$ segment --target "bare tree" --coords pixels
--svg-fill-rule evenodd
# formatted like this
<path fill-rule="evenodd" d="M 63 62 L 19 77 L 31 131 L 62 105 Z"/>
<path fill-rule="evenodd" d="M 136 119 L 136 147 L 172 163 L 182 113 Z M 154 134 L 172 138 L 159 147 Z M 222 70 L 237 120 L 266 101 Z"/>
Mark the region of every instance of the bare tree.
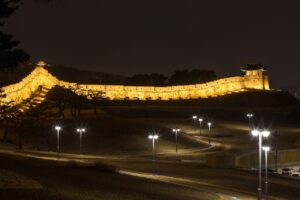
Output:
<path fill-rule="evenodd" d="M 65 116 L 64 112 L 66 108 L 69 101 L 69 91 L 68 91 L 65 89 L 57 86 L 50 90 L 46 97 L 46 103 L 50 104 L 53 107 L 58 109 L 58 113 L 59 117 L 61 117 L 65 118 Z"/>
<path fill-rule="evenodd" d="M 48 125 L 56 118 L 57 115 L 54 111 L 53 113 L 51 107 L 53 106 L 47 102 L 44 102 L 38 105 L 33 104 L 31 99 L 27 99 L 23 104 L 24 107 L 24 104 L 27 108 L 26 111 L 22 112 L 15 116 L 14 122 L 16 127 L 16 131 L 18 135 L 18 145 L 19 149 L 23 149 L 23 138 L 24 132 L 28 132 L 28 131 L 32 130 L 33 127 L 40 126 L 44 127 Z"/>
<path fill-rule="evenodd" d="M 20 110 L 15 106 L 13 106 L 13 102 L 7 102 L 9 103 L 1 104 L 0 109 L 0 123 L 4 126 L 4 130 L 2 138 L 2 142 L 8 141 L 7 140 L 7 139 L 10 127 L 14 125 L 15 125 L 15 119 L 19 116 L 20 112 Z"/>
<path fill-rule="evenodd" d="M 74 86 L 70 86 L 69 88 L 71 92 L 69 94 L 69 101 L 71 109 L 71 112 L 72 116 L 77 116 L 81 114 L 81 110 L 84 102 L 86 101 L 86 97 L 82 95 L 84 95 L 84 90 L 81 88 L 80 88 L 79 84 L 75 84 Z"/>
<path fill-rule="evenodd" d="M 104 99 L 104 94 L 106 94 L 102 91 L 87 90 L 87 93 L 86 91 L 88 99 L 92 102 L 93 106 L 94 114 L 97 114 L 97 107 L 99 103 L 99 101 Z"/>

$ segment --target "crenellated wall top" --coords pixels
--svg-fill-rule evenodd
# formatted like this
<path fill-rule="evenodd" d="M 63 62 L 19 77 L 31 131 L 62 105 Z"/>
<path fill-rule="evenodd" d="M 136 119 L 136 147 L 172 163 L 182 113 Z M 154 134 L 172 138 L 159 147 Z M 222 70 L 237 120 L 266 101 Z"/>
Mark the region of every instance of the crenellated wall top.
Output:
<path fill-rule="evenodd" d="M 251 71 L 251 73 L 246 72 L 245 76 L 239 76 L 224 78 L 201 84 L 186 85 L 166 86 L 159 87 L 151 86 L 135 86 L 113 85 L 102 85 L 84 84 L 70 83 L 57 78 L 50 73 L 43 67 L 47 64 L 43 62 L 39 62 L 36 68 L 27 76 L 18 83 L 3 87 L 1 92 L 7 97 L 0 99 L 5 102 L 13 101 L 17 104 L 25 100 L 40 87 L 51 89 L 53 87 L 57 85 L 66 88 L 77 86 L 82 91 L 77 94 L 84 95 L 83 90 L 103 91 L 105 96 L 109 99 L 126 99 L 149 100 L 153 100 L 160 99 L 164 100 L 177 99 L 187 99 L 204 98 L 223 95 L 246 90 L 249 89 L 269 89 L 268 77 L 259 72 Z"/>

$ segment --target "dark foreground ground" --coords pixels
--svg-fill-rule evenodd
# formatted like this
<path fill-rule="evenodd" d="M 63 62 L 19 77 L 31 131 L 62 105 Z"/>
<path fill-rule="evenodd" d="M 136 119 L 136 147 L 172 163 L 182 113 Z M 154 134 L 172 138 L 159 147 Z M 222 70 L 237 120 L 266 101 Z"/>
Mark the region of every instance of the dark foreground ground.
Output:
<path fill-rule="evenodd" d="M 4 185 L 0 186 L 0 200 L 6 200 L 27 199 L 38 200 L 42 199 L 49 200 L 89 199 L 110 200 L 120 199 L 129 200 L 142 199 L 146 200 L 155 199 L 198 199 L 217 199 L 217 195 L 208 192 L 175 185 L 152 180 L 119 174 L 115 172 L 113 168 L 107 167 L 77 167 L 70 164 L 64 164 L 48 161 L 42 161 L 30 159 L 28 160 L 18 160 L 6 158 L 0 158 L 0 170 L 6 172 L 6 176 L 12 176 Z M 5 181 L 5 176 L 0 177 L 0 183 Z"/>
<path fill-rule="evenodd" d="M 172 199 L 183 200 L 192 199 L 190 200 L 239 199 L 247 200 L 256 199 L 257 173 L 252 173 L 229 169 L 221 169 L 209 168 L 197 163 L 189 163 L 165 161 L 158 161 L 156 168 L 156 175 L 152 176 L 152 164 L 150 160 L 130 159 L 98 159 L 94 158 L 89 161 L 99 164 L 89 165 L 72 161 L 63 162 L 59 162 L 51 160 L 42 160 L 11 155 L 1 154 L 0 161 L 0 199 L 6 200 L 25 199 L 46 199 L 55 200 L 60 199 L 69 200 L 86 199 L 113 200 L 118 199 L 139 200 L 162 199 L 167 200 Z M 299 199 L 300 193 L 300 181 L 274 176 L 270 178 L 270 199 L 280 199 L 295 200 Z"/>
<path fill-rule="evenodd" d="M 258 181 L 256 172 L 252 173 L 233 169 L 222 169 L 205 167 L 202 162 L 207 154 L 218 153 L 225 151 L 234 154 L 257 150 L 257 141 L 251 137 L 248 122 L 244 114 L 252 110 L 255 114 L 255 123 L 261 127 L 268 127 L 273 133 L 268 142 L 282 149 L 295 149 L 300 147 L 299 106 L 283 107 L 273 102 L 274 106 L 253 108 L 250 103 L 248 107 L 228 107 L 220 104 L 220 107 L 187 106 L 177 105 L 170 106 L 162 105 L 157 106 L 153 105 L 105 105 L 101 107 L 102 112 L 96 116 L 84 113 L 77 119 L 70 118 L 56 122 L 63 127 L 61 134 L 61 152 L 74 154 L 70 156 L 65 154 L 61 157 L 69 158 L 68 162 L 58 162 L 53 160 L 56 144 L 56 137 L 53 126 L 24 130 L 24 155 L 3 153 L 0 146 L 0 200 L 31 199 L 95 200 L 174 200 L 208 200 L 223 199 L 234 200 L 241 199 L 245 200 L 256 199 Z M 300 199 L 300 184 L 299 179 L 289 179 L 277 176 L 270 176 L 270 199 L 278 199 L 295 200 Z M 197 114 L 214 123 L 211 135 L 213 143 L 211 147 L 207 144 L 208 138 L 208 128 L 203 128 L 201 135 L 197 126 L 190 118 L 192 114 Z M 78 159 L 79 139 L 75 131 L 77 127 L 87 127 L 87 132 L 83 139 L 83 153 L 97 156 L 85 158 L 81 165 L 69 161 Z M 160 136 L 156 149 L 158 161 L 156 168 L 156 176 L 152 175 L 152 165 L 151 160 L 152 146 L 147 134 L 157 132 Z M 178 155 L 174 152 L 175 145 L 172 131 L 174 127 L 181 128 L 181 133 L 179 137 L 179 151 Z M 10 142 L 17 144 L 17 135 L 12 132 L 8 138 Z M 241 99 L 247 103 L 257 102 L 246 95 Z M 34 155 L 33 151 L 38 151 L 39 159 L 28 158 L 28 154 Z M 270 104 L 270 98 L 266 99 L 266 105 Z M 233 101 L 233 106 L 242 101 Z M 93 164 L 86 165 L 87 160 Z"/>

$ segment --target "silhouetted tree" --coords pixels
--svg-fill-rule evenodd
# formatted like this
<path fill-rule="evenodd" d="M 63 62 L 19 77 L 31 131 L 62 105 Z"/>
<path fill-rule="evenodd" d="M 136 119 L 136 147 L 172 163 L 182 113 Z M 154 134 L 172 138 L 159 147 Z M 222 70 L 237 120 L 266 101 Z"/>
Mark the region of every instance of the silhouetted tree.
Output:
<path fill-rule="evenodd" d="M 15 125 L 15 119 L 19 116 L 20 112 L 16 107 L 12 105 L 14 103 L 12 102 L 7 102 L 9 103 L 1 104 L 0 109 L 0 122 L 3 126 L 3 133 L 2 140 L 4 143 L 7 139 L 10 127 L 14 125 Z"/>
<path fill-rule="evenodd" d="M 30 58 L 29 54 L 28 54 L 24 51 L 20 49 L 15 48 L 19 43 L 19 41 L 13 39 L 13 35 L 0 31 L 0 70 L 5 70 L 10 74 L 10 78 L 13 79 L 14 76 L 13 76 L 15 68 L 21 63 L 27 62 Z M 0 27 L 5 25 L 4 20 L 4 19 L 8 17 L 15 12 L 16 9 L 21 5 L 21 1 L 19 0 L 1 0 L 0 3 Z"/>
<path fill-rule="evenodd" d="M 87 90 L 87 93 L 86 91 L 88 99 L 90 99 L 93 105 L 94 114 L 97 114 L 97 107 L 100 100 L 104 99 L 104 95 L 105 93 L 101 91 Z"/>
<path fill-rule="evenodd" d="M 186 69 L 184 70 L 178 70 L 170 77 L 169 82 L 170 85 L 179 85 L 190 84 L 203 83 L 215 80 L 217 79 L 217 77 L 216 73 L 212 70 L 202 70 L 194 69 L 190 71 Z"/>
<path fill-rule="evenodd" d="M 189 82 L 189 72 L 186 68 L 185 70 L 178 70 L 174 72 L 176 73 L 172 75 L 169 80 L 169 84 L 173 85 L 188 84 Z"/>
<path fill-rule="evenodd" d="M 48 103 L 53 106 L 53 107 L 58 109 L 58 115 L 64 118 L 65 116 L 64 112 L 67 107 L 68 103 L 69 103 L 70 91 L 67 90 L 67 89 L 57 86 L 53 88 L 48 92 L 48 93 L 46 97 L 46 103 Z"/>
<path fill-rule="evenodd" d="M 4 131 L 2 141 L 6 141 L 8 136 L 9 131 L 12 131 L 17 134 L 18 138 L 18 146 L 21 150 L 23 146 L 23 134 L 28 131 L 30 131 L 32 127 L 39 126 L 43 126 L 51 120 L 57 116 L 56 113 L 52 113 L 51 104 L 44 102 L 40 104 L 36 104 L 36 100 L 39 96 L 42 91 L 42 88 L 40 88 L 28 98 L 18 105 L 14 105 L 14 102 L 1 102 L 1 101 L 4 96 L 0 95 L 0 122 L 4 127 Z"/>
<path fill-rule="evenodd" d="M 153 73 L 152 75 L 151 73 L 149 77 L 151 81 L 153 84 L 151 85 L 158 86 L 162 86 L 166 85 L 167 79 L 169 79 L 165 76 L 161 74 Z"/>
<path fill-rule="evenodd" d="M 4 24 L 3 18 L 4 19 L 8 17 L 15 12 L 16 9 L 20 6 L 21 2 L 21 0 L 1 0 L 0 3 L 0 25 L 3 26 Z"/>
<path fill-rule="evenodd" d="M 154 73 L 149 75 L 147 74 L 137 74 L 133 76 L 126 79 L 125 82 L 126 85 L 130 85 L 145 86 L 161 86 L 166 84 L 167 77 L 166 77 L 163 75 Z"/>
<path fill-rule="evenodd" d="M 71 92 L 69 93 L 69 97 L 68 97 L 70 105 L 71 111 L 72 116 L 77 116 L 81 114 L 81 110 L 84 102 L 86 101 L 86 97 L 81 95 L 83 92 L 83 91 L 79 86 L 77 83 L 76 85 L 68 87 Z"/>
<path fill-rule="evenodd" d="M 202 70 L 194 69 L 189 72 L 189 79 L 192 84 L 199 83 L 203 83 L 215 80 L 217 79 L 217 75 L 216 75 L 215 71 L 211 70 Z"/>
<path fill-rule="evenodd" d="M 46 102 L 44 102 L 38 105 L 35 105 L 34 100 L 37 95 L 38 97 L 38 92 L 37 94 L 33 94 L 33 95 L 18 106 L 19 108 L 14 117 L 14 126 L 16 131 L 18 135 L 18 145 L 19 149 L 23 149 L 23 136 L 25 132 L 29 132 L 30 131 L 35 127 L 39 126 L 44 127 L 47 125 L 57 117 L 56 113 L 52 112 L 51 105 Z M 25 108 L 27 109 L 22 111 L 21 110 Z"/>
<path fill-rule="evenodd" d="M 143 85 L 147 85 L 151 84 L 149 82 L 149 78 L 147 74 L 137 74 L 133 76 L 126 79 L 125 82 L 126 85 L 137 85 L 141 86 Z"/>

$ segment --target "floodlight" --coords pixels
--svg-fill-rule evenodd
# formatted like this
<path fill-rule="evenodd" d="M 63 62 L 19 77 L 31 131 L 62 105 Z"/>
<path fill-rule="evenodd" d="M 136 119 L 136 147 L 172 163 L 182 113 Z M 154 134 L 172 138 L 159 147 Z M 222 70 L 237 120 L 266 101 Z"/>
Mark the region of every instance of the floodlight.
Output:
<path fill-rule="evenodd" d="M 253 136 L 258 136 L 260 133 L 260 131 L 258 130 L 252 130 L 251 133 Z"/>
<path fill-rule="evenodd" d="M 270 147 L 268 146 L 264 146 L 261 148 L 265 151 L 269 151 L 270 149 Z"/>
<path fill-rule="evenodd" d="M 264 137 L 268 137 L 270 135 L 270 131 L 266 130 L 265 129 L 262 133 L 262 134 Z"/>

